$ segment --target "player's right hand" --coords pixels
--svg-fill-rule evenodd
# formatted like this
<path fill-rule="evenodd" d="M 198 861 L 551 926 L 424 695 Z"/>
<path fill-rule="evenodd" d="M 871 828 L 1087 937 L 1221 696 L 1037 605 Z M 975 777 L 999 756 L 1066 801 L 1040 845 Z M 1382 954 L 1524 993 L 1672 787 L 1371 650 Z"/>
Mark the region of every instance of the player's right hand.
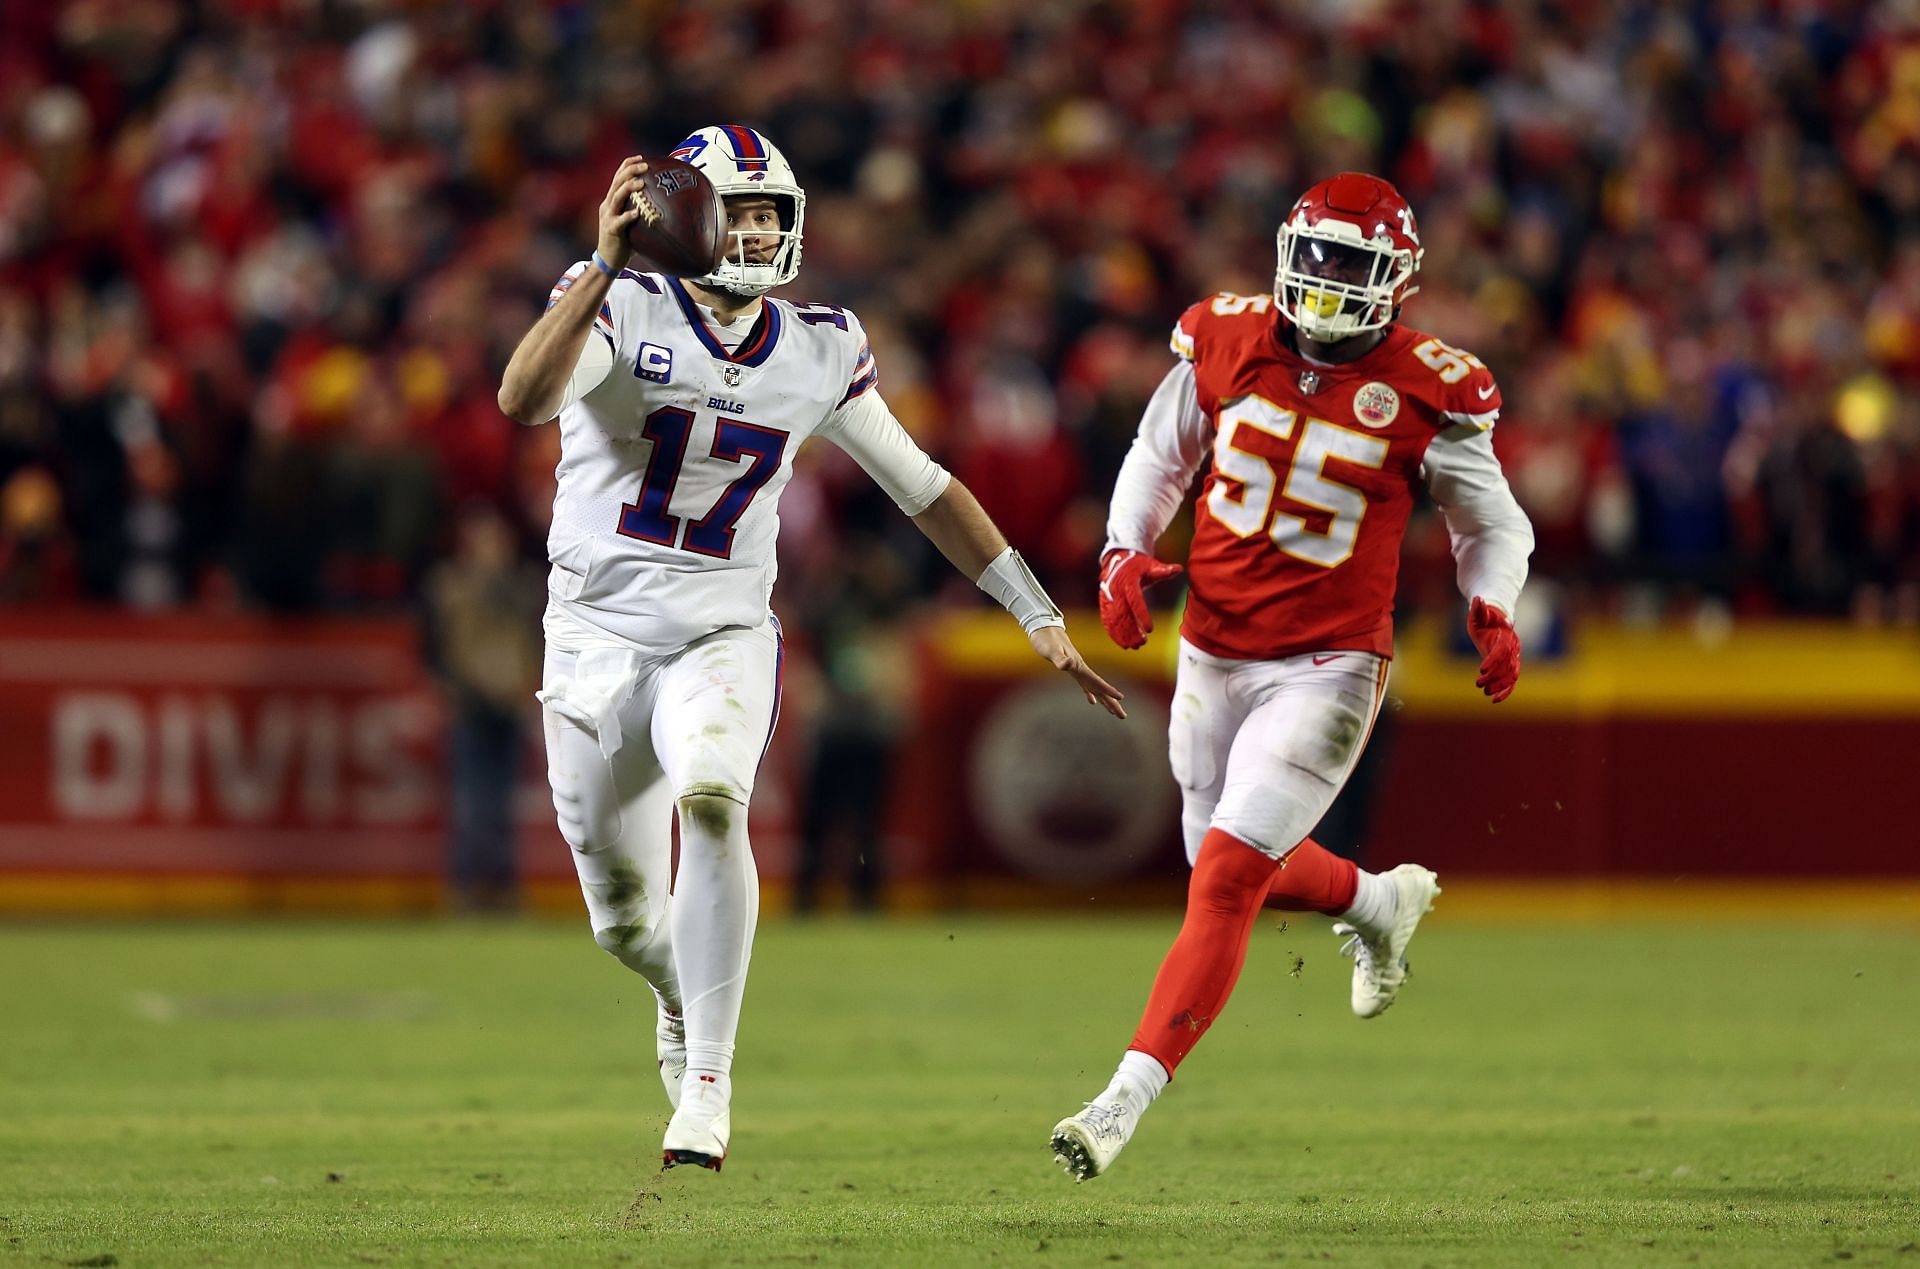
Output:
<path fill-rule="evenodd" d="M 615 269 L 623 268 L 632 253 L 625 235 L 626 227 L 639 217 L 640 212 L 633 199 L 641 187 L 641 178 L 649 168 L 643 157 L 636 155 L 625 159 L 617 170 L 606 196 L 599 208 L 597 249 L 602 259 Z"/>
<path fill-rule="evenodd" d="M 1113 642 L 1124 649 L 1139 649 L 1154 625 L 1144 595 L 1144 587 L 1178 576 L 1183 570 L 1181 565 L 1163 562 L 1141 552 L 1116 548 L 1103 555 L 1099 588 L 1099 612 L 1103 624 Z"/>

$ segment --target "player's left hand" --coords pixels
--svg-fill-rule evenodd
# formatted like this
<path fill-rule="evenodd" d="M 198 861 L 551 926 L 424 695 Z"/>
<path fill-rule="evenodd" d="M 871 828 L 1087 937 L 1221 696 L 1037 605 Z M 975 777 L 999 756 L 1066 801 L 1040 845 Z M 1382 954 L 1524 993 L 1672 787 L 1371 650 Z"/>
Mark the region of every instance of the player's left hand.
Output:
<path fill-rule="evenodd" d="M 1504 701 L 1513 691 L 1520 673 L 1521 647 L 1519 638 L 1506 614 L 1477 596 L 1471 602 L 1468 619 L 1468 633 L 1483 658 L 1476 683 L 1495 704 Z"/>
<path fill-rule="evenodd" d="M 1116 718 L 1125 719 L 1127 715 L 1122 705 L 1123 693 L 1096 674 L 1088 665 L 1061 626 L 1042 626 L 1029 633 L 1030 642 L 1040 656 L 1075 679 L 1089 703 L 1101 706 Z"/>

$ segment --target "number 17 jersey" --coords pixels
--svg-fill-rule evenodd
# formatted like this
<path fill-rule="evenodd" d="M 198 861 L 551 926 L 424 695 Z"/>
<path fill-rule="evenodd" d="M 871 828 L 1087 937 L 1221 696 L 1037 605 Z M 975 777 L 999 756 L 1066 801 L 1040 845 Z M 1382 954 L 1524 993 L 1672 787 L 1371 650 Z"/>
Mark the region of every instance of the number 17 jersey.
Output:
<path fill-rule="evenodd" d="M 709 328 L 695 300 L 674 277 L 621 271 L 587 338 L 607 340 L 614 358 L 606 378 L 559 414 L 562 448 L 549 544 L 549 637 L 556 636 L 555 611 L 596 633 L 650 652 L 674 650 L 724 627 L 756 627 L 766 620 L 775 579 L 779 497 L 791 477 L 796 450 L 812 435 L 830 436 L 878 382 L 874 359 L 859 321 L 846 309 L 765 298 L 752 330 L 730 351 Z M 590 264 L 577 264 L 556 285 L 548 305 L 557 301 Z"/>
<path fill-rule="evenodd" d="M 1432 443 L 1449 428 L 1491 429 L 1502 404 L 1491 373 L 1475 357 L 1398 323 L 1365 356 L 1337 366 L 1313 362 L 1294 352 L 1269 297 L 1225 294 L 1189 308 L 1172 333 L 1173 351 L 1193 364 L 1198 405 L 1213 428 L 1212 462 L 1199 498 L 1189 559 L 1190 595 L 1181 634 L 1204 652 L 1236 659 L 1275 659 L 1310 652 L 1353 650 L 1391 657 L 1393 604 L 1402 539 Z"/>

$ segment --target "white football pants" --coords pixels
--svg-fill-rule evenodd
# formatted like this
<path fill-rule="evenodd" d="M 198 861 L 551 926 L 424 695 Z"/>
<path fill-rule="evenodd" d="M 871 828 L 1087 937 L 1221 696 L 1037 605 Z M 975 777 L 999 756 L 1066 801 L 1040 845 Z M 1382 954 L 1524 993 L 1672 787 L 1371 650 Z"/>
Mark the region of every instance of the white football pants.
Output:
<path fill-rule="evenodd" d="M 1170 760 L 1183 797 L 1182 830 L 1189 863 L 1195 861 L 1208 828 L 1217 827 L 1277 858 L 1283 857 L 1314 829 L 1349 776 L 1363 749 L 1384 696 L 1388 660 L 1362 651 L 1307 654 L 1271 661 L 1235 661 L 1204 653 L 1182 639 L 1170 724 Z"/>
<path fill-rule="evenodd" d="M 725 1074 L 730 1065 L 759 903 L 758 881 L 747 836 L 747 811 L 755 776 L 778 716 L 784 655 L 777 622 L 771 618 L 759 628 L 717 631 L 674 653 L 650 657 L 626 649 L 598 648 L 576 653 L 548 648 L 541 694 L 549 776 L 560 829 L 572 852 L 597 943 L 650 982 L 664 1007 L 686 1016 L 689 1069 Z M 681 863 L 676 884 L 672 864 L 671 816 L 678 809 Z"/>

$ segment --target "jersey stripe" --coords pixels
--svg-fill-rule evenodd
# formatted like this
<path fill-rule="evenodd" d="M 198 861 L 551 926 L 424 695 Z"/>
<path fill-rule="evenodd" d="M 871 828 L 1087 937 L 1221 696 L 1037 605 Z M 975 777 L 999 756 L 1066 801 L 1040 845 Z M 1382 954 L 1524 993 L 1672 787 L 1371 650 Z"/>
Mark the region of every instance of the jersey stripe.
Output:
<path fill-rule="evenodd" d="M 771 355 L 778 341 L 783 323 L 779 301 L 768 299 L 762 302 L 761 315 L 754 329 L 736 352 L 730 354 L 706 324 L 696 304 L 677 278 L 668 277 L 667 282 L 688 323 L 710 354 L 721 360 L 751 367 L 762 365 Z"/>
<path fill-rule="evenodd" d="M 778 617 L 770 612 L 769 617 L 776 639 L 773 693 L 773 703 L 766 741 L 763 745 L 760 761 L 764 761 L 779 722 L 783 700 L 784 676 L 784 632 Z"/>
<path fill-rule="evenodd" d="M 1472 413 L 1448 411 L 1442 413 L 1442 418 L 1450 423 L 1466 425 L 1480 431 L 1484 431 L 1494 426 L 1498 419 L 1501 411 L 1496 409 L 1482 413 Z"/>
<path fill-rule="evenodd" d="M 778 339 L 782 323 L 779 302 L 772 300 L 763 300 L 761 318 L 754 330 L 730 359 L 744 366 L 758 366 L 764 363 L 770 355 Z"/>
<path fill-rule="evenodd" d="M 608 338 L 610 343 L 617 343 L 610 302 L 603 301 L 595 318 L 594 328 Z M 550 310 L 570 288 L 581 274 L 578 270 L 581 266 L 577 266 L 556 282 L 550 293 L 545 309 Z"/>
<path fill-rule="evenodd" d="M 839 404 L 843 406 L 852 400 L 874 387 L 878 380 L 877 366 L 869 368 L 864 375 L 854 380 Z"/>

